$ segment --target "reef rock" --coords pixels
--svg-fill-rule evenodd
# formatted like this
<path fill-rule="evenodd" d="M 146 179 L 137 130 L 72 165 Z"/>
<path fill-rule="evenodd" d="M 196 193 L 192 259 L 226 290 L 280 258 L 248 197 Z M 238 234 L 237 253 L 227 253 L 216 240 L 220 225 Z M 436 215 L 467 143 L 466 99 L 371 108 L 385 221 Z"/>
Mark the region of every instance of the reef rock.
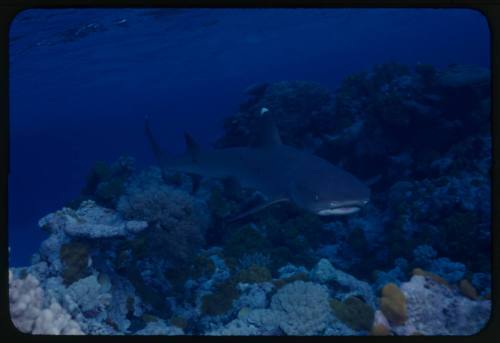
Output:
<path fill-rule="evenodd" d="M 92 275 L 77 281 L 70 285 L 67 290 L 67 294 L 77 303 L 82 312 L 94 310 L 100 307 L 107 305 L 111 300 L 111 295 L 103 291 L 107 290 L 98 282 L 96 275 Z"/>
<path fill-rule="evenodd" d="M 183 330 L 179 328 L 174 326 L 170 326 L 166 325 L 163 321 L 156 321 L 148 323 L 146 327 L 140 330 L 135 333 L 137 335 L 162 335 L 173 336 L 184 335 Z"/>
<path fill-rule="evenodd" d="M 328 260 L 323 258 L 317 264 L 311 271 L 309 277 L 310 275 L 311 280 L 323 283 L 331 282 L 339 284 L 343 288 L 349 289 L 347 290 L 349 291 L 341 296 L 342 301 L 350 296 L 354 296 L 361 297 L 365 302 L 374 307 L 376 302 L 371 286 L 366 282 L 358 280 L 353 276 L 335 268 L 332 265 Z"/>
<path fill-rule="evenodd" d="M 69 236 L 74 237 L 82 237 L 95 239 L 121 236 L 125 236 L 132 233 L 137 233 L 145 229 L 148 225 L 146 221 L 125 220 L 115 211 L 98 206 L 93 200 L 88 200 L 81 203 L 80 207 L 76 211 L 66 207 L 56 212 L 43 217 L 38 223 L 41 228 L 48 229 L 51 233 L 62 231 Z"/>
<path fill-rule="evenodd" d="M 268 306 L 267 294 L 274 289 L 273 283 L 268 282 L 261 283 L 250 284 L 246 283 L 239 283 L 238 286 L 242 295 L 239 298 L 236 302 L 236 306 L 239 308 L 249 308 L 251 309 L 264 308 Z"/>

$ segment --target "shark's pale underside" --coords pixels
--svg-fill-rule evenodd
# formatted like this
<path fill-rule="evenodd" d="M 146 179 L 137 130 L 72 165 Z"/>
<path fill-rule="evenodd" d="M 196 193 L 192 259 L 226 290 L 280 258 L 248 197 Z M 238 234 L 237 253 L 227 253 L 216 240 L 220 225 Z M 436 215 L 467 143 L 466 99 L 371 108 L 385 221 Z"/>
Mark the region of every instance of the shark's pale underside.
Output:
<path fill-rule="evenodd" d="M 262 108 L 259 129 L 259 139 L 256 145 L 251 147 L 238 147 L 201 151 L 191 137 L 186 134 L 187 153 L 178 157 L 172 157 L 165 154 L 152 135 L 147 117 L 145 124 L 145 131 L 160 166 L 165 171 L 175 171 L 199 175 L 203 177 L 226 178 L 236 179 L 244 187 L 252 188 L 259 191 L 267 196 L 268 202 L 246 213 L 253 213 L 274 203 L 288 201 L 304 209 L 320 215 L 342 215 L 356 212 L 369 201 L 370 191 L 366 185 L 348 172 L 313 154 L 282 144 L 276 127 L 270 117 L 267 108 Z"/>

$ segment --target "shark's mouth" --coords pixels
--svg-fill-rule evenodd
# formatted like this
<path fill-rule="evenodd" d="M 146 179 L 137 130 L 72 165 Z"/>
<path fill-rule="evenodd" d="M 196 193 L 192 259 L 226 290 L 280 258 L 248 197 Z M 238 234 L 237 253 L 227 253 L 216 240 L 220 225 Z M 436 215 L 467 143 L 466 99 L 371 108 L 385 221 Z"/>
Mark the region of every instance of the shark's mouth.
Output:
<path fill-rule="evenodd" d="M 340 215 L 346 215 L 354 213 L 359 211 L 369 200 L 365 200 L 363 201 L 359 201 L 347 202 L 343 204 L 331 203 L 332 207 L 324 209 L 318 211 L 317 214 L 321 216 Z"/>
<path fill-rule="evenodd" d="M 354 213 L 360 210 L 360 206 L 348 206 L 344 207 L 340 207 L 328 209 L 326 209 L 318 211 L 318 215 L 322 216 L 339 215 L 345 215 Z"/>

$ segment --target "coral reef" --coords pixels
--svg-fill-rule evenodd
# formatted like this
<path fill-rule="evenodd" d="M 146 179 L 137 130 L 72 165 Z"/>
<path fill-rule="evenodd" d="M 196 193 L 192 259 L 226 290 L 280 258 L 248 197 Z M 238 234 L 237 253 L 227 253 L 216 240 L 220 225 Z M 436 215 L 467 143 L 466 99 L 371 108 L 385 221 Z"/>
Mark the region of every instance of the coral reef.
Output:
<path fill-rule="evenodd" d="M 265 199 L 257 190 L 243 188 L 229 180 L 207 179 L 197 183 L 191 175 L 162 171 L 155 166 L 135 171 L 133 158 L 123 157 L 112 163 L 97 162 L 79 196 L 67 206 L 40 219 L 39 225 L 48 236 L 33 256 L 30 267 L 11 268 L 9 275 L 11 320 L 20 331 L 34 334 L 165 335 L 466 335 L 477 333 L 487 322 L 491 311 L 491 220 L 490 177 L 491 159 L 489 71 L 478 67 L 455 65 L 440 69 L 423 63 L 412 67 L 389 62 L 346 78 L 334 93 L 314 82 L 284 81 L 251 85 L 238 113 L 225 119 L 223 136 L 214 144 L 219 148 L 253 144 L 257 116 L 262 106 L 270 109 L 285 143 L 309 151 L 371 182 L 372 196 L 369 203 L 354 216 L 321 218 L 287 204 L 274 206 L 234 222 L 226 219 Z"/>

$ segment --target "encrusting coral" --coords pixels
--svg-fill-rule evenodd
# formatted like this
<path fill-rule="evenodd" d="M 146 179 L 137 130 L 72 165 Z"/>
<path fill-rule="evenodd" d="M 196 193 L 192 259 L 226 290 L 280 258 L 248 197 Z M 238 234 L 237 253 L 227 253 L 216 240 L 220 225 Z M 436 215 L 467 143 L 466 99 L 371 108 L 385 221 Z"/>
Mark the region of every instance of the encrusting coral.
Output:
<path fill-rule="evenodd" d="M 125 236 L 140 232 L 147 227 L 147 222 L 134 220 L 125 220 L 115 211 L 98 206 L 93 200 L 88 200 L 81 203 L 80 207 L 76 211 L 69 208 L 65 208 L 42 218 L 39 222 L 40 227 L 48 230 L 49 232 L 62 231 L 67 235 L 71 237 L 79 237 L 95 239 Z"/>
<path fill-rule="evenodd" d="M 280 328 L 288 335 L 313 335 L 318 334 L 325 329 L 330 318 L 330 307 L 328 299 L 329 297 L 327 287 L 310 282 L 296 281 L 283 287 L 272 297 L 270 309 L 281 312 L 284 317 L 279 323 Z"/>

